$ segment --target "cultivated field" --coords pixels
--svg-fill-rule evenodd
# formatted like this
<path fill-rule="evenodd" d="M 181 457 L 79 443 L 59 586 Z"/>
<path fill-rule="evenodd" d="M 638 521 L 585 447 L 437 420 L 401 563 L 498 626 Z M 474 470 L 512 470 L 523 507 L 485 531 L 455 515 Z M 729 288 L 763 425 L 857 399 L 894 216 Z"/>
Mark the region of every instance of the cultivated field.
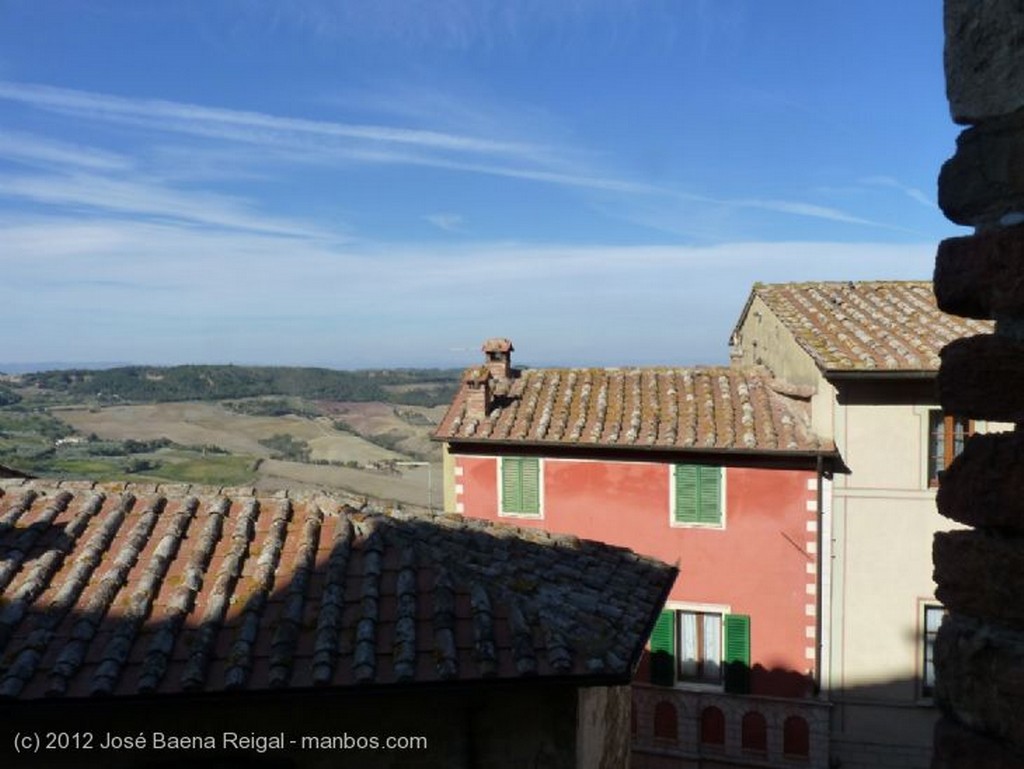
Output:
<path fill-rule="evenodd" d="M 380 403 L 333 402 L 316 404 L 326 416 L 254 416 L 237 413 L 216 402 L 175 402 L 138 405 L 97 407 L 64 407 L 52 409 L 53 415 L 73 427 L 78 436 L 95 436 L 102 441 L 149 441 L 165 438 L 183 446 L 213 446 L 230 453 L 231 457 L 208 457 L 192 460 L 198 473 L 203 462 L 224 466 L 226 480 L 228 468 L 247 474 L 262 488 L 337 488 L 376 498 L 426 506 L 440 507 L 440 448 L 428 438 L 445 407 L 430 408 Z M 274 451 L 259 442 L 283 434 L 308 444 L 310 463 L 274 459 Z M 394 462 L 428 461 L 433 465 L 428 478 L 427 467 L 404 467 Z M 100 468 L 83 465 L 80 469 L 87 474 Z M 438 485 L 429 501 L 428 486 Z M 153 455 L 157 459 L 167 458 L 167 452 Z"/>
<path fill-rule="evenodd" d="M 330 466 L 321 466 L 276 460 L 266 460 L 260 464 L 257 486 L 266 489 L 294 488 L 341 489 L 374 498 L 384 502 L 405 503 L 438 510 L 443 507 L 440 462 L 431 463 L 429 477 L 426 467 L 399 467 L 393 472 L 389 472 Z"/>

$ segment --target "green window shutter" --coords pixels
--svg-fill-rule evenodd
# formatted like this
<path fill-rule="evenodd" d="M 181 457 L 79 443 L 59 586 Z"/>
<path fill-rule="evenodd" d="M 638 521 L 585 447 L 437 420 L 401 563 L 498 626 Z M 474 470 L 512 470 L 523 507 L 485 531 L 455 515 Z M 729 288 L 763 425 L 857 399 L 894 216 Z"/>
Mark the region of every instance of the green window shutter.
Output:
<path fill-rule="evenodd" d="M 502 485 L 502 497 L 501 512 L 536 514 L 540 514 L 540 466 L 538 458 L 503 457 L 501 461 Z"/>
<path fill-rule="evenodd" d="M 521 467 L 521 459 L 505 457 L 501 459 L 502 483 L 502 503 L 501 508 L 502 512 L 518 512 L 522 504 L 519 479 Z"/>
<path fill-rule="evenodd" d="M 675 465 L 675 521 L 681 523 L 696 523 L 700 520 L 698 516 L 699 510 L 698 500 L 699 494 L 699 483 L 700 479 L 697 466 L 689 465 Z"/>
<path fill-rule="evenodd" d="M 661 612 L 650 636 L 650 677 L 651 683 L 667 686 L 671 686 L 674 682 L 675 654 L 675 611 L 668 610 Z"/>
<path fill-rule="evenodd" d="M 750 692 L 750 619 L 748 615 L 729 614 L 724 616 L 724 690 L 730 693 L 745 694 Z"/>
<path fill-rule="evenodd" d="M 710 467 L 700 466 L 699 471 L 699 510 L 698 519 L 700 523 L 720 524 L 722 519 L 721 511 L 721 476 L 722 472 L 719 467 Z"/>
<path fill-rule="evenodd" d="M 521 505 L 520 512 L 526 513 L 539 514 L 540 510 L 540 475 L 539 458 L 522 458 L 521 463 Z"/>
<path fill-rule="evenodd" d="M 712 466 L 676 465 L 674 469 L 675 475 L 675 503 L 674 520 L 679 523 L 721 524 L 722 519 L 721 488 L 722 468 Z"/>

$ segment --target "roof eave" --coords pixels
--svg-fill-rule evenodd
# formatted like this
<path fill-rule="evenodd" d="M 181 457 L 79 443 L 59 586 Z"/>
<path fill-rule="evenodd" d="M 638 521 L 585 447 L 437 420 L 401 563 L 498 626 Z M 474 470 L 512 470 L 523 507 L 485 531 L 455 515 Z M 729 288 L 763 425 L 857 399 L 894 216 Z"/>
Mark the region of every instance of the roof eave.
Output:
<path fill-rule="evenodd" d="M 878 369 L 835 369 L 821 368 L 822 373 L 828 380 L 845 380 L 860 379 L 883 380 L 887 379 L 894 380 L 923 380 L 936 378 L 938 371 L 934 369 L 906 369 L 900 370 Z"/>
<path fill-rule="evenodd" d="M 778 449 L 713 446 L 709 447 L 691 446 L 641 445 L 624 445 L 593 443 L 573 443 L 520 439 L 493 439 L 474 437 L 456 437 L 435 435 L 433 439 L 446 443 L 479 446 L 521 447 L 555 449 L 570 451 L 574 450 L 616 452 L 634 452 L 646 454 L 657 453 L 694 454 L 733 454 L 745 456 L 796 457 L 839 457 L 836 447 L 823 447 L 808 449 Z"/>

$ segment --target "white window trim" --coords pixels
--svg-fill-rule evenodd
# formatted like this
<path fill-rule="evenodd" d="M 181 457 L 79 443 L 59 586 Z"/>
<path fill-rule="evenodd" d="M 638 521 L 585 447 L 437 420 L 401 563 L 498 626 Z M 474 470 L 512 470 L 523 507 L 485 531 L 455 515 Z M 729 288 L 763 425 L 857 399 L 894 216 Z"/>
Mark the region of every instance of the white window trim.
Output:
<path fill-rule="evenodd" d="M 677 462 L 668 465 L 669 506 L 668 515 L 670 527 L 675 528 L 683 528 L 721 530 L 726 529 L 727 519 L 727 508 L 726 504 L 727 494 L 727 474 L 725 466 L 718 466 L 720 474 L 720 500 L 721 518 L 719 523 L 694 523 L 677 521 L 675 517 L 676 507 L 676 497 L 675 466 L 693 463 Z"/>
<path fill-rule="evenodd" d="M 932 597 L 928 599 L 919 599 L 917 615 L 917 649 L 916 654 L 918 662 L 918 673 L 916 677 L 917 698 L 919 703 L 930 706 L 934 704 L 934 694 L 928 694 L 924 693 L 925 681 L 925 650 L 924 643 L 926 628 L 927 610 L 932 608 L 944 610 L 944 606 Z"/>
<path fill-rule="evenodd" d="M 724 646 L 725 624 L 725 615 L 732 614 L 731 605 L 691 602 L 667 601 L 663 610 L 676 612 L 681 611 L 716 613 L 721 615 L 720 658 L 724 659 L 725 650 Z M 678 665 L 679 651 L 678 647 L 679 635 L 674 618 L 673 629 L 676 660 L 673 669 L 673 686 L 678 689 L 699 692 L 724 692 L 724 680 L 717 684 L 692 681 L 682 681 L 678 679 Z"/>
<path fill-rule="evenodd" d="M 498 516 L 502 518 L 510 518 L 526 520 L 543 520 L 545 516 L 545 459 L 541 457 L 535 457 L 538 461 L 538 483 L 539 487 L 538 502 L 538 513 L 504 512 L 502 463 L 507 458 L 503 456 L 495 456 L 496 482 L 498 501 Z M 521 458 L 521 455 L 509 455 L 509 458 Z"/>

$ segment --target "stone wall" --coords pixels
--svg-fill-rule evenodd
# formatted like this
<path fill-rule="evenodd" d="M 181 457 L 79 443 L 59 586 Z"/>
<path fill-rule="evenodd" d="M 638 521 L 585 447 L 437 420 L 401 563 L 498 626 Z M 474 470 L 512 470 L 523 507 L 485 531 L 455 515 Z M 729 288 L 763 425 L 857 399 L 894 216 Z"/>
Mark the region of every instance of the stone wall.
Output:
<path fill-rule="evenodd" d="M 936 501 L 940 514 L 974 528 L 936 534 L 933 553 L 938 597 L 950 612 L 935 641 L 936 697 L 943 714 L 935 733 L 933 769 L 1000 769 L 1024 766 L 1024 538 L 1024 372 L 1024 0 L 945 0 L 945 65 L 948 97 L 953 120 L 968 127 L 959 136 L 955 155 L 943 165 L 939 179 L 939 203 L 948 219 L 975 228 L 973 236 L 948 239 L 940 245 L 936 259 L 935 292 L 941 309 L 960 316 L 996 320 L 995 333 L 958 340 L 943 349 L 939 380 L 939 397 L 945 411 L 967 417 L 1016 423 L 1015 432 L 973 437 L 942 479 Z"/>

